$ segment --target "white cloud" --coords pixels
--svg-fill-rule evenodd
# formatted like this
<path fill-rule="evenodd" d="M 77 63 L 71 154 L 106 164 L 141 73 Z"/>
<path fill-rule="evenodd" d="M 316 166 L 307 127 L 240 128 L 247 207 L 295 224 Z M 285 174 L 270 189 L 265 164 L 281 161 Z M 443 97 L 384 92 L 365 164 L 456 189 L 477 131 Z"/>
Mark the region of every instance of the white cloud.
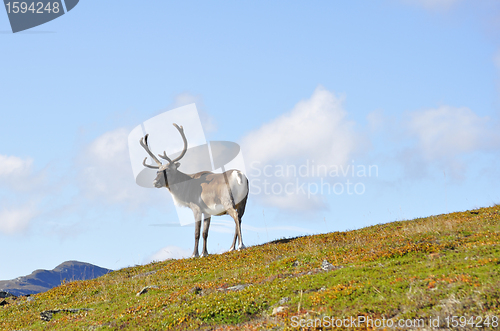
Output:
<path fill-rule="evenodd" d="M 301 101 L 289 112 L 255 130 L 244 137 L 242 143 L 246 160 L 250 162 L 258 161 L 264 164 L 279 161 L 286 161 L 290 162 L 308 159 L 313 159 L 318 163 L 333 165 L 348 164 L 353 153 L 358 147 L 359 141 L 354 131 L 354 122 L 346 119 L 347 113 L 342 107 L 343 98 L 339 97 L 319 86 L 314 92 L 310 99 Z"/>
<path fill-rule="evenodd" d="M 0 155 L 0 177 L 6 177 L 23 175 L 25 173 L 31 173 L 33 160 L 28 158 L 24 160 L 18 157 L 14 156 L 10 156 Z"/>
<path fill-rule="evenodd" d="M 30 224 L 31 220 L 38 215 L 38 213 L 34 206 L 30 204 L 16 208 L 3 208 L 0 212 L 0 232 L 7 234 L 12 234 L 22 232 L 27 229 Z"/>
<path fill-rule="evenodd" d="M 0 183 L 16 191 L 33 191 L 43 179 L 43 175 L 33 176 L 33 160 L 30 158 L 23 159 L 15 156 L 10 156 L 0 155 Z"/>
<path fill-rule="evenodd" d="M 480 117 L 468 108 L 465 107 L 459 108 L 448 106 L 442 106 L 438 108 L 413 112 L 409 114 L 410 119 L 407 125 L 409 135 L 417 136 L 419 150 L 427 160 L 431 160 L 447 158 L 451 158 L 463 153 L 467 153 L 487 149 L 497 140 L 494 133 L 488 124 L 489 120 L 488 117 Z"/>
<path fill-rule="evenodd" d="M 40 192 L 45 189 L 44 184 L 46 184 L 46 169 L 41 171 L 34 172 L 33 168 L 33 159 L 29 158 L 22 158 L 15 156 L 10 156 L 0 155 L 0 185 L 11 190 L 23 192 L 24 194 L 29 193 Z"/>
<path fill-rule="evenodd" d="M 128 207 L 133 208 L 150 203 L 155 203 L 163 200 L 161 203 L 165 204 L 165 195 L 161 194 L 158 189 L 147 189 L 140 187 L 135 183 L 130 162 L 128 150 L 128 138 L 129 130 L 125 128 L 119 128 L 114 130 L 104 133 L 84 148 L 84 152 L 80 155 L 77 163 L 79 171 L 78 177 L 80 186 L 86 198 L 104 203 L 113 204 L 123 204 Z"/>
<path fill-rule="evenodd" d="M 406 177 L 417 179 L 427 177 L 433 174 L 443 175 L 443 171 L 453 179 L 463 179 L 470 166 L 471 157 L 488 154 L 495 153 L 500 145 L 500 136 L 495 128 L 499 124 L 486 116 L 480 116 L 469 108 L 444 105 L 440 107 L 409 112 L 404 117 L 393 121 L 387 117 L 384 133 L 388 133 L 384 146 L 390 150 L 385 159 L 391 163 L 387 166 L 401 164 Z M 392 124 L 387 125 L 390 120 Z M 381 150 L 379 145 L 377 150 Z"/>
<path fill-rule="evenodd" d="M 263 125 L 258 129 L 246 135 L 242 141 L 242 150 L 246 162 L 252 170 L 276 169 L 280 166 L 294 166 L 296 169 L 305 164 L 317 167 L 321 165 L 329 167 L 334 166 L 343 166 L 350 163 L 355 153 L 359 151 L 365 141 L 354 130 L 355 123 L 347 119 L 347 113 L 342 107 L 343 98 L 336 96 L 322 87 L 317 87 L 310 99 L 301 101 L 289 112 Z M 262 171 L 248 172 L 252 184 L 259 183 L 260 189 L 254 190 L 263 204 L 283 209 L 308 211 L 326 207 L 324 200 L 321 195 L 311 195 L 293 183 L 287 186 L 287 193 L 284 189 L 286 184 L 291 181 L 297 184 L 297 175 L 273 176 L 265 176 Z M 300 183 L 318 179 L 318 175 L 312 175 L 316 178 L 299 178 Z M 270 192 L 273 185 L 280 193 Z M 267 191 L 264 186 L 264 181 L 270 182 Z"/>
<path fill-rule="evenodd" d="M 33 171 L 33 159 L 29 158 L 22 158 L 15 156 L 10 156 L 0 155 L 0 193 L 5 194 L 0 201 L 0 232 L 9 235 L 26 231 L 32 223 L 32 219 L 36 217 L 41 213 L 38 207 L 41 201 L 52 193 L 53 187 L 46 185 L 46 171 Z"/>
<path fill-rule="evenodd" d="M 128 131 L 124 128 L 121 128 L 105 133 L 93 141 L 90 145 L 88 150 L 90 156 L 94 158 L 100 162 L 113 163 L 117 161 L 123 161 L 123 157 L 127 150 L 127 143 Z"/>
<path fill-rule="evenodd" d="M 61 178 L 47 178 L 46 174 L 51 168 L 40 171 L 33 172 L 33 160 L 20 158 L 15 156 L 6 156 L 0 155 L 0 186 L 7 195 L 0 202 L 0 233 L 11 234 L 25 231 L 32 224 L 30 220 L 39 215 L 45 219 L 64 219 L 66 215 L 74 215 L 76 210 L 82 211 L 90 205 L 94 208 L 114 206 L 125 207 L 127 211 L 134 210 L 144 211 L 153 207 L 164 211 L 173 205 L 167 191 L 163 189 L 148 189 L 140 187 L 135 183 L 128 152 L 128 138 L 129 130 L 125 128 L 119 128 L 103 134 L 80 150 L 70 171 L 61 175 Z M 64 220 L 57 223 L 46 223 L 52 226 L 52 231 L 62 234 L 67 227 L 71 233 L 76 227 L 69 229 Z M 72 191 L 75 186 L 80 190 L 79 194 L 72 195 L 69 201 L 64 199 L 60 194 L 66 190 Z M 30 200 L 30 205 L 19 208 L 10 206 L 25 203 Z M 50 200 L 52 204 L 43 203 Z"/>
<path fill-rule="evenodd" d="M 149 263 L 153 261 L 163 261 L 169 259 L 176 259 L 187 258 L 191 256 L 192 252 L 192 251 L 181 248 L 176 246 L 170 245 L 159 250 L 147 258 L 145 259 L 145 263 Z"/>

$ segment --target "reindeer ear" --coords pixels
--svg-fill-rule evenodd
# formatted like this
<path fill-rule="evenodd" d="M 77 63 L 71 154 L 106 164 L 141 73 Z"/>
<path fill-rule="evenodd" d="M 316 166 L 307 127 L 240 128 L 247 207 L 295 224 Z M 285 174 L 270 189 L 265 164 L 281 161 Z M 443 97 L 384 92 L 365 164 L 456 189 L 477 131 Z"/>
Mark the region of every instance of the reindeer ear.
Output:
<path fill-rule="evenodd" d="M 175 162 L 174 164 L 176 168 L 176 169 L 180 167 L 180 163 L 179 162 Z"/>

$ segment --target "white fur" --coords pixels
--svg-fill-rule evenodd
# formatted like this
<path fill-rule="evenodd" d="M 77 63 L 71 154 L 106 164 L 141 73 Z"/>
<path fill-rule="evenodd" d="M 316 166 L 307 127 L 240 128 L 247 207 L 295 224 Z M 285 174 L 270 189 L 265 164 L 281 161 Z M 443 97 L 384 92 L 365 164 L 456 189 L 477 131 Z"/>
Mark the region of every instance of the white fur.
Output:
<path fill-rule="evenodd" d="M 236 171 L 232 173 L 231 180 L 231 192 L 233 196 L 234 202 L 237 204 L 244 199 L 247 195 L 248 191 L 247 182 L 245 177 L 243 173 L 239 171 Z"/>

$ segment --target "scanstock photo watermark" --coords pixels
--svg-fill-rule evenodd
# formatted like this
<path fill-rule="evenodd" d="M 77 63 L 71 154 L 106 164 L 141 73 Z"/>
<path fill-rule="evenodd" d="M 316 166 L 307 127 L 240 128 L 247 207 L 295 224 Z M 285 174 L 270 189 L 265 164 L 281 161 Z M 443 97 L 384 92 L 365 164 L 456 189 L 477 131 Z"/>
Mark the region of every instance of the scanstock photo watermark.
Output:
<path fill-rule="evenodd" d="M 4 0 L 5 9 L 11 26 L 12 32 L 15 33 L 29 29 L 51 21 L 67 13 L 71 10 L 78 4 L 79 0 L 56 0 L 18 1 Z"/>
<path fill-rule="evenodd" d="M 249 175 L 250 179 L 250 194 L 279 195 L 289 195 L 298 194 L 307 195 L 308 199 L 313 196 L 330 194 L 341 195 L 345 194 L 350 195 L 363 195 L 366 191 L 365 181 L 370 178 L 378 177 L 379 169 L 377 165 L 370 165 L 356 164 L 353 159 L 350 164 L 344 165 L 334 165 L 318 164 L 313 160 L 307 160 L 301 164 L 263 164 L 258 161 L 251 162 Z"/>
<path fill-rule="evenodd" d="M 484 316 L 448 316 L 444 317 L 440 316 L 426 318 L 400 319 L 372 318 L 368 316 L 361 316 L 341 318 L 330 316 L 325 316 L 321 318 L 301 318 L 298 316 L 291 317 L 291 326 L 294 328 L 342 328 L 359 328 L 378 329 L 382 328 L 401 329 L 407 330 L 408 329 L 461 328 L 491 328 L 496 329 L 499 325 L 499 320 L 498 316 L 492 315 Z"/>

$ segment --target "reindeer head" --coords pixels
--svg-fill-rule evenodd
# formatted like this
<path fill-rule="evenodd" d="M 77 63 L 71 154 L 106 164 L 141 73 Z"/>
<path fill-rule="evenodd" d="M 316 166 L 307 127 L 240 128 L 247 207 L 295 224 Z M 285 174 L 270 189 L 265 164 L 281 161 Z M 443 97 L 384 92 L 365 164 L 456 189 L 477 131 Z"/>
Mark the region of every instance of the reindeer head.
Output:
<path fill-rule="evenodd" d="M 176 158 L 172 160 L 167 156 L 165 150 L 163 154 L 164 155 L 158 154 L 159 157 L 169 162 L 168 163 L 162 164 L 159 160 L 150 150 L 148 144 L 148 138 L 149 134 L 146 134 L 145 137 L 140 139 L 140 144 L 157 164 L 157 166 L 153 165 L 146 164 L 147 157 L 144 159 L 143 164 L 146 167 L 154 169 L 158 169 L 156 178 L 153 182 L 154 186 L 157 188 L 165 187 L 169 188 L 169 181 L 175 183 L 178 176 L 175 176 L 179 173 L 177 169 L 180 165 L 179 161 L 185 154 L 187 150 L 187 140 L 184 134 L 183 127 L 178 125 L 174 123 L 174 125 L 180 133 L 184 142 L 184 146 L 183 150 L 180 155 Z"/>

